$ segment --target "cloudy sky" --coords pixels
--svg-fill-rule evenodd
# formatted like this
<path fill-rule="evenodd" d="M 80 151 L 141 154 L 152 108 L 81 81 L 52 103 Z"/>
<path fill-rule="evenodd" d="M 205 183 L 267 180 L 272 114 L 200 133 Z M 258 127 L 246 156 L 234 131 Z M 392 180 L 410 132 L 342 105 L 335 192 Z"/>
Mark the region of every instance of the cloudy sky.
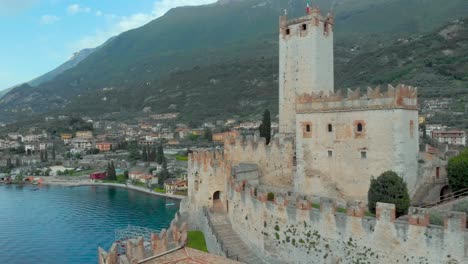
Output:
<path fill-rule="evenodd" d="M 138 27 L 164 14 L 170 9 L 177 6 L 211 4 L 217 0 L 77 0 L 73 1 L 65 0 L 0 0 L 0 31 L 2 35 L 0 43 L 0 90 L 21 83 L 26 82 L 53 69 L 70 58 L 75 51 L 100 45 L 107 39 L 124 31 Z"/>

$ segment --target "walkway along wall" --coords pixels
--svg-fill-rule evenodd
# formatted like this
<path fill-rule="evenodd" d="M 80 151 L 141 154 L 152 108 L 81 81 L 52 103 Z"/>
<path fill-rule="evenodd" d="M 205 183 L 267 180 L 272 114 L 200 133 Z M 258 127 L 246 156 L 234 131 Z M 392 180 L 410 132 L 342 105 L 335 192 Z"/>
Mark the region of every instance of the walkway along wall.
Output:
<path fill-rule="evenodd" d="M 347 204 L 346 213 L 337 212 L 334 200 L 326 198 L 321 198 L 320 209 L 314 208 L 308 197 L 283 194 L 275 194 L 274 201 L 267 201 L 267 193 L 256 192 L 256 187 L 235 182 L 230 178 L 228 199 L 230 204 L 229 216 L 233 226 L 243 240 L 260 253 L 270 263 L 468 263 L 467 248 L 466 213 L 451 212 L 446 215 L 444 227 L 429 225 L 429 216 L 425 209 L 411 208 L 408 222 L 395 220 L 395 206 L 391 204 L 377 203 L 377 218 L 365 217 L 365 211 L 362 202 L 357 201 Z"/>

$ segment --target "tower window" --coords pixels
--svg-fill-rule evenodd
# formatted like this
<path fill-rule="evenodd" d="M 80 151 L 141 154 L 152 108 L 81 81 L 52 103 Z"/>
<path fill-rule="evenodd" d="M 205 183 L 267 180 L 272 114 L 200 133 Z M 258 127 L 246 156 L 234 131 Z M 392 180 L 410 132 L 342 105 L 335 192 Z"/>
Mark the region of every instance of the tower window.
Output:
<path fill-rule="evenodd" d="M 362 123 L 358 123 L 357 126 L 357 132 L 362 132 L 363 131 L 363 127 Z"/>
<path fill-rule="evenodd" d="M 288 27 L 285 32 L 286 32 L 286 35 L 290 35 L 290 29 Z"/>
<path fill-rule="evenodd" d="M 302 30 L 305 30 L 303 31 L 307 30 L 307 25 L 306 24 L 302 24 Z"/>
<path fill-rule="evenodd" d="M 367 152 L 365 151 L 361 151 L 361 159 L 367 159 Z"/>
<path fill-rule="evenodd" d="M 328 157 L 332 157 L 333 155 L 333 151 L 332 150 L 328 150 Z"/>
<path fill-rule="evenodd" d="M 307 124 L 306 127 L 306 132 L 311 132 L 311 129 L 310 124 Z"/>
<path fill-rule="evenodd" d="M 328 132 L 333 132 L 333 128 L 332 124 L 328 124 Z"/>

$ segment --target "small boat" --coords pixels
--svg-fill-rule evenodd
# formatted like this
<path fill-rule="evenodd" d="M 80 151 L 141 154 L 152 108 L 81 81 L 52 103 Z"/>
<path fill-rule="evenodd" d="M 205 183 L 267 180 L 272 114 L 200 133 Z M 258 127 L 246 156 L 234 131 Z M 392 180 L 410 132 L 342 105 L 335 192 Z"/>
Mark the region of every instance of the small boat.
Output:
<path fill-rule="evenodd" d="M 166 203 L 166 206 L 171 206 L 175 205 L 175 203 Z"/>
<path fill-rule="evenodd" d="M 31 191 L 35 191 L 39 190 L 39 188 L 32 188 Z"/>

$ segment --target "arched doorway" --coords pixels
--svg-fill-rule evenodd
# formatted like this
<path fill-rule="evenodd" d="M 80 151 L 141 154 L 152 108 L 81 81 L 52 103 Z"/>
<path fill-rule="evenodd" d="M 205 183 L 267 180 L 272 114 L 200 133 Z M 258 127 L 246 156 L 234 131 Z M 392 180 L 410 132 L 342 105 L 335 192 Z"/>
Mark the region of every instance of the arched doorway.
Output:
<path fill-rule="evenodd" d="M 219 191 L 217 191 L 213 193 L 213 209 L 216 210 L 221 210 L 222 212 L 223 208 L 221 198 L 221 192 Z"/>
<path fill-rule="evenodd" d="M 451 193 L 450 192 L 449 186 L 445 186 L 441 189 L 440 194 L 440 200 L 441 202 L 447 200 L 450 196 Z"/>

